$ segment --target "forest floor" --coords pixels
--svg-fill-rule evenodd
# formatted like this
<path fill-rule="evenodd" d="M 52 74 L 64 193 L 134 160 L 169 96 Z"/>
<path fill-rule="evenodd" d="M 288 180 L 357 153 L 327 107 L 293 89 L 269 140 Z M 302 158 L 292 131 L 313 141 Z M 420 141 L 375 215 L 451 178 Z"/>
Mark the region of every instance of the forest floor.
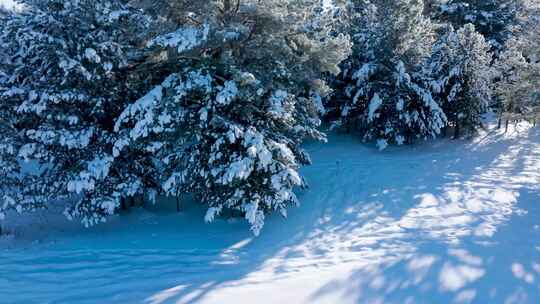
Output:
<path fill-rule="evenodd" d="M 314 165 L 302 170 L 312 187 L 299 193 L 302 206 L 291 209 L 287 220 L 277 216 L 269 216 L 260 237 L 253 237 L 245 221 L 221 219 L 211 224 L 204 223 L 204 209 L 195 204 L 185 205 L 180 215 L 175 212 L 175 202 L 159 204 L 159 208 L 136 208 L 95 228 L 85 229 L 54 214 L 51 210 L 20 219 L 9 216 L 3 225 L 10 235 L 0 237 L 0 303 L 330 303 L 540 303 L 540 129 L 522 125 L 505 132 L 492 129 L 469 141 L 438 140 L 412 147 L 395 147 L 379 152 L 351 136 L 331 135 L 329 144 L 308 144 L 307 148 L 313 156 Z"/>

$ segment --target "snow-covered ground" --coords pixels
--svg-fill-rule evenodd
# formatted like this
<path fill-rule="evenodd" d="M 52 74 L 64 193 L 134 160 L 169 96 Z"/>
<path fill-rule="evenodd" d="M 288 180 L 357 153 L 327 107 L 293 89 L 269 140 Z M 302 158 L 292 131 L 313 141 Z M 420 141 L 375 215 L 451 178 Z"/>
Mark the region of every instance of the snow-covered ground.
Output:
<path fill-rule="evenodd" d="M 185 206 L 182 214 L 176 214 L 174 202 L 161 209 L 134 209 L 128 214 L 92 229 L 84 229 L 47 213 L 37 214 L 24 221 L 7 219 L 4 225 L 13 235 L 0 239 L 0 303 L 360 303 L 540 303 L 540 130 L 522 126 L 505 134 L 493 130 L 469 142 L 443 140 L 414 147 L 390 148 L 382 153 L 362 144 L 355 138 L 343 135 L 332 135 L 328 145 L 314 144 L 308 146 L 315 164 L 303 170 L 312 188 L 300 193 L 301 207 L 291 211 L 287 220 L 276 216 L 269 218 L 260 237 L 252 237 L 245 222 L 238 220 L 223 220 L 209 225 L 203 222 L 204 210 L 196 205 Z"/>

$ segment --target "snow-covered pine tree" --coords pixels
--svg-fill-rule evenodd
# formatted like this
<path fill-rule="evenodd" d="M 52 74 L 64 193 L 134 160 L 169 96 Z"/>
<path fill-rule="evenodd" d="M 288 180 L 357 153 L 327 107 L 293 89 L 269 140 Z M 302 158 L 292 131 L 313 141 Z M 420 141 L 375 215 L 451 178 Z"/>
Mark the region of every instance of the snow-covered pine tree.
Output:
<path fill-rule="evenodd" d="M 21 147 L 20 141 L 17 140 L 19 136 L 14 115 L 13 110 L 16 105 L 10 97 L 18 92 L 10 91 L 8 83 L 9 78 L 5 70 L 6 64 L 6 58 L 0 55 L 0 133 L 2 137 L 0 144 L 0 222 L 4 219 L 8 211 L 15 211 L 19 213 L 26 211 L 30 211 L 42 207 L 41 202 L 38 197 L 28 195 L 34 184 L 33 176 L 25 176 L 21 175 L 17 152 Z M 1 224 L 0 226 L 0 235 L 1 233 Z"/>
<path fill-rule="evenodd" d="M 120 155 L 125 148 L 135 148 L 153 153 L 162 170 L 162 186 L 167 194 L 173 196 L 192 194 L 209 208 L 205 219 L 209 222 L 227 210 L 239 212 L 246 218 L 255 234 L 259 233 L 264 223 L 265 214 L 275 211 L 285 215 L 289 205 L 298 203 L 293 189 L 307 185 L 297 170 L 311 161 L 300 145 L 304 139 L 325 140 L 325 136 L 317 130 L 319 123 L 320 99 L 328 89 L 320 77 L 323 72 L 339 73 L 338 65 L 348 54 L 350 47 L 349 39 L 342 35 L 332 35 L 333 7 L 325 5 L 326 1 L 222 1 L 200 2 L 165 1 L 165 6 L 175 4 L 174 16 L 168 16 L 168 23 L 176 24 L 177 30 L 154 38 L 147 46 L 157 54 L 154 64 L 161 70 L 178 69 L 160 85 L 126 109 L 116 124 L 116 130 L 125 137 L 116 144 L 116 155 Z"/>
<path fill-rule="evenodd" d="M 455 127 L 455 138 L 459 137 L 463 131 L 467 132 L 474 131 L 481 123 L 481 114 L 487 110 L 491 97 L 490 83 L 492 78 L 490 66 L 492 59 L 489 46 L 482 35 L 475 31 L 474 25 L 469 24 L 456 31 L 450 26 L 446 33 L 439 38 L 433 49 L 433 53 L 426 66 L 428 70 L 426 74 L 431 75 L 431 91 L 443 108 L 450 124 Z"/>
<path fill-rule="evenodd" d="M 482 34 L 495 50 L 501 50 L 506 40 L 511 37 L 511 33 L 509 29 L 516 21 L 516 16 L 522 5 L 523 0 L 435 0 L 436 4 L 434 4 L 437 8 L 434 10 L 432 15 L 435 19 L 452 24 L 455 28 L 459 28 L 469 23 L 474 24 L 477 31 Z"/>
<path fill-rule="evenodd" d="M 500 107 L 499 112 L 500 116 L 499 127 L 505 118 L 507 122 L 510 118 L 520 119 L 526 118 L 535 121 L 540 111 L 540 103 L 538 100 L 540 77 L 540 63 L 531 62 L 523 53 L 522 42 L 517 39 L 508 39 L 509 46 L 499 57 L 495 65 L 499 77 L 500 77 L 494 89 L 496 94 L 500 101 Z"/>
<path fill-rule="evenodd" d="M 16 119 L 13 113 L 16 103 L 14 99 L 10 97 L 18 92 L 10 90 L 8 71 L 9 55 L 5 52 L 0 52 L 0 134 L 2 134 L 2 140 L 0 143 L 0 235 L 2 232 L 1 222 L 10 210 L 20 213 L 34 210 L 43 206 L 39 197 L 28 195 L 34 184 L 33 176 L 25 176 L 21 174 L 21 169 L 18 161 L 17 152 L 21 147 L 21 142 L 18 141 L 19 133 L 16 127 Z M 0 24 L 5 25 L 11 12 L 9 9 L 0 12 Z M 0 35 L 0 45 L 3 45 L 2 37 Z"/>
<path fill-rule="evenodd" d="M 424 87 L 421 73 L 421 63 L 429 54 L 434 35 L 429 19 L 423 16 L 423 2 L 419 0 L 387 0 L 365 1 L 349 1 L 348 9 L 350 22 L 347 29 L 353 38 L 354 44 L 353 54 L 346 63 L 341 79 L 340 88 L 333 102 L 334 110 L 340 117 L 337 124 L 350 128 L 352 124 L 361 132 L 366 140 L 376 140 L 380 149 L 384 149 L 389 144 L 399 144 L 410 143 L 416 138 L 431 138 L 437 136 L 445 125 L 446 118 L 440 107 L 433 99 L 429 90 Z"/>
<path fill-rule="evenodd" d="M 148 20 L 138 10 L 132 9 L 119 0 L 82 0 L 78 1 L 56 0 L 47 1 L 33 0 L 26 2 L 27 6 L 22 12 L 10 15 L 1 32 L 1 51 L 8 56 L 2 70 L 5 75 L 0 94 L 3 140 L 0 150 L 2 162 L 10 162 L 2 174 L 11 176 L 17 172 L 16 158 L 39 164 L 41 169 L 35 175 L 35 181 L 31 183 L 18 183 L 17 193 L 28 194 L 31 202 L 50 203 L 59 201 L 75 201 L 65 210 L 68 217 L 80 217 L 85 225 L 91 225 L 104 220 L 106 216 L 112 214 L 122 198 L 142 193 L 146 182 L 143 178 L 152 173 L 151 168 L 140 163 L 130 156 L 112 157 L 112 149 L 116 136 L 113 131 L 115 119 L 123 110 L 127 102 L 137 98 L 139 79 L 132 79 L 128 58 L 139 42 Z M 13 203 L 1 206 L 25 210 L 25 200 L 7 198 Z M 12 189 L 11 179 L 0 180 L 3 189 Z"/>
<path fill-rule="evenodd" d="M 497 75 L 498 80 L 494 89 L 500 102 L 500 123 L 505 115 L 507 120 L 514 116 L 518 119 L 529 119 L 535 123 L 540 117 L 540 51 L 540 6 L 531 2 L 526 2 L 518 17 L 519 22 L 513 29 L 513 38 L 507 41 L 506 46 L 494 65 Z"/>

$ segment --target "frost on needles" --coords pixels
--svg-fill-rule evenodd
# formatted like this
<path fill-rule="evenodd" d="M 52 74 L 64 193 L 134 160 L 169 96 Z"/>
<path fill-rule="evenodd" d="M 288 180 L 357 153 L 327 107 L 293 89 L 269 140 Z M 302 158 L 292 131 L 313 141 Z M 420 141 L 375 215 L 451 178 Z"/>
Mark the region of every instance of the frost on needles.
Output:
<path fill-rule="evenodd" d="M 7 15 L 1 38 L 6 63 L 2 64 L 1 111 L 9 120 L 1 123 L 7 139 L 0 149 L 3 167 L 2 196 L 1 215 L 12 209 L 23 212 L 33 206 L 70 202 L 65 213 L 70 218 L 80 218 L 87 227 L 103 221 L 117 210 L 125 199 L 144 196 L 154 202 L 158 194 L 174 196 L 192 194 L 208 207 L 207 220 L 211 220 L 227 209 L 240 211 L 251 225 L 254 233 L 259 233 L 267 213 L 276 211 L 285 216 L 287 206 L 298 203 L 293 189 L 307 185 L 298 172 L 299 166 L 309 163 L 309 156 L 299 147 L 305 138 L 324 140 L 325 136 L 318 130 L 321 99 L 330 90 L 322 78 L 323 73 L 339 73 L 339 63 L 348 56 L 350 45 L 348 37 L 334 32 L 335 12 L 322 1 L 304 1 L 297 3 L 277 1 L 132 1 L 136 8 L 123 1 L 46 1 L 32 0 L 23 12 Z M 35 183 L 18 180 L 19 159 L 36 164 L 41 169 L 33 176 Z M 25 200 L 11 193 L 29 196 Z"/>
<path fill-rule="evenodd" d="M 113 129 L 114 122 L 126 104 L 136 97 L 141 86 L 136 80 L 137 74 L 130 73 L 129 54 L 143 38 L 137 34 L 145 32 L 148 21 L 139 11 L 130 8 L 121 1 L 27 1 L 23 11 L 6 16 L 0 35 L 2 52 L 5 56 L 1 71 L 0 96 L 2 120 L 3 141 L 0 149 L 3 175 L 8 177 L 2 183 L 2 195 L 0 199 L 0 215 L 11 209 L 21 212 L 56 203 L 72 202 L 67 205 L 65 212 L 69 218 L 79 217 L 86 227 L 105 220 L 106 216 L 113 214 L 122 197 L 130 196 L 149 190 L 144 188 L 144 174 L 149 168 L 143 168 L 127 154 L 121 159 L 114 159 L 111 154 L 116 135 Z M 18 160 L 31 164 L 39 169 L 29 175 L 16 174 L 21 170 Z"/>
<path fill-rule="evenodd" d="M 127 107 L 116 124 L 116 131 L 123 135 L 115 145 L 115 155 L 121 155 L 123 147 L 135 147 L 153 154 L 161 175 L 159 179 L 164 194 L 171 196 L 191 194 L 208 207 L 205 219 L 210 222 L 226 210 L 237 211 L 245 217 L 255 235 L 260 233 L 267 213 L 276 212 L 286 217 L 288 206 L 299 204 L 294 189 L 307 186 L 297 170 L 303 165 L 310 163 L 309 156 L 300 147 L 304 139 L 325 140 L 325 135 L 317 130 L 320 123 L 318 102 L 327 90 L 320 76 L 325 72 L 338 73 L 338 65 L 348 54 L 349 42 L 344 35 L 330 36 L 333 12 L 321 9 L 322 2 L 308 1 L 288 7 L 280 6 L 281 1 L 243 1 L 237 6 L 230 6 L 228 1 L 210 2 L 206 4 L 185 4 L 186 16 L 172 16 L 170 22 L 180 27 L 169 33 L 164 33 L 147 44 L 151 51 L 167 55 L 154 64 L 168 66 L 172 57 L 178 69 L 145 96 Z M 179 23 L 189 19 L 188 24 Z"/>
<path fill-rule="evenodd" d="M 416 139 L 434 138 L 439 135 L 446 124 L 446 116 L 424 83 L 424 76 L 422 72 L 422 63 L 429 57 L 434 31 L 430 20 L 423 15 L 423 2 L 418 0 L 380 1 L 349 1 L 347 15 L 350 22 L 345 25 L 345 29 L 352 34 L 354 44 L 353 53 L 344 64 L 343 72 L 335 85 L 339 88 L 335 98 L 328 105 L 329 110 L 334 112 L 336 125 L 354 129 L 360 133 L 365 140 L 375 140 L 381 150 L 392 144 L 412 143 Z"/>

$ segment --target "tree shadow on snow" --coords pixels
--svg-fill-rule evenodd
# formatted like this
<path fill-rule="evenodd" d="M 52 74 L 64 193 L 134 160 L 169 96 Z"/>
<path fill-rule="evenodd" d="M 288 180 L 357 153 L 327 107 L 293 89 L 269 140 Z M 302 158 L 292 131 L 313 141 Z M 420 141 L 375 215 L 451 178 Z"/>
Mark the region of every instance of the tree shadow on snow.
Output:
<path fill-rule="evenodd" d="M 539 129 L 533 129 L 528 137 L 493 139 L 507 136 L 499 133 L 483 139 L 491 142 L 477 141 L 455 155 L 463 164 L 447 159 L 442 166 L 434 166 L 435 173 L 429 179 L 434 187 L 421 191 L 411 197 L 409 192 L 402 198 L 419 198 L 414 206 L 406 209 L 402 215 L 394 213 L 383 227 L 362 231 L 367 232 L 382 231 L 381 236 L 376 241 L 379 248 L 390 248 L 392 252 L 381 252 L 380 257 L 391 257 L 397 251 L 402 253 L 376 263 L 363 263 L 351 269 L 351 273 L 346 279 L 329 282 L 312 295 L 310 301 L 317 303 L 329 297 L 341 297 L 343 302 L 358 303 L 538 303 L 540 299 L 540 215 L 540 156 Z M 482 149 L 482 154 L 467 159 L 467 152 Z M 364 227 L 371 224 L 367 222 L 358 224 Z M 356 231 L 350 228 L 346 234 Z M 365 233 L 364 238 L 371 234 Z"/>
<path fill-rule="evenodd" d="M 332 137 L 333 145 L 308 147 L 314 156 L 314 165 L 303 170 L 311 185 L 311 190 L 299 194 L 302 204 L 299 210 L 292 210 L 287 221 L 271 216 L 260 238 L 238 238 L 240 245 L 224 248 L 221 254 L 234 256 L 236 262 L 217 265 L 211 275 L 203 274 L 198 281 L 186 278 L 182 283 L 147 297 L 146 303 L 196 303 L 215 291 L 228 287 L 262 283 L 293 275 L 301 269 L 323 269 L 336 263 L 353 265 L 349 279 L 324 284 L 308 301 L 316 303 L 336 293 L 353 303 L 388 303 L 479 302 L 533 303 L 539 299 L 540 263 L 536 246 L 518 241 L 522 257 L 514 255 L 516 226 L 528 235 L 534 224 L 523 225 L 526 211 L 538 195 L 540 148 L 539 133 L 536 128 L 527 136 L 510 136 L 497 132 L 463 145 L 444 141 L 413 148 L 396 148 L 392 151 L 380 153 L 359 145 L 355 139 L 341 136 Z M 529 213 L 538 217 L 539 211 L 537 207 Z M 521 206 L 520 200 L 529 204 Z"/>
<path fill-rule="evenodd" d="M 33 254 L 5 253 L 0 264 L 0 294 L 14 301 L 26 299 L 92 303 L 105 299 L 116 302 L 171 303 L 198 303 L 223 288 L 272 282 L 307 269 L 324 269 L 337 263 L 350 266 L 350 277 L 325 283 L 306 301 L 316 303 L 336 294 L 351 303 L 388 303 L 479 302 L 535 303 L 539 299 L 540 261 L 534 240 L 525 243 L 520 234 L 529 235 L 539 221 L 540 207 L 530 205 L 538 200 L 540 173 L 540 131 L 534 128 L 528 136 L 509 137 L 498 132 L 465 144 L 444 140 L 415 147 L 395 148 L 380 153 L 360 144 L 355 138 L 334 135 L 328 145 L 308 145 L 315 164 L 302 170 L 312 188 L 299 194 L 303 206 L 290 211 L 288 219 L 270 215 L 260 237 L 253 237 L 243 221 L 220 221 L 207 225 L 201 222 L 205 210 L 196 206 L 187 206 L 183 214 L 176 216 L 158 210 L 134 215 L 136 221 L 130 221 L 145 228 L 129 227 L 126 221 L 117 221 L 82 233 L 82 239 L 72 238 L 62 244 L 65 250 L 37 252 Z M 19 295 L 17 291 L 28 290 L 30 280 L 34 292 Z"/>

